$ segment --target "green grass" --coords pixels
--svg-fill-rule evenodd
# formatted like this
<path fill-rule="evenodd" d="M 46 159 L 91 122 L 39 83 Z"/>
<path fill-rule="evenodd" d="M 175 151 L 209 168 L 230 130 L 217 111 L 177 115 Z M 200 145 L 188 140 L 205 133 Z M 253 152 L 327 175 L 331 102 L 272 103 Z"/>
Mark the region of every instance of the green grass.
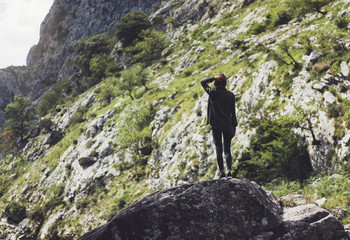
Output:
<path fill-rule="evenodd" d="M 277 179 L 263 187 L 270 191 L 272 191 L 275 196 L 279 197 L 284 196 L 290 194 L 303 194 L 309 201 L 311 203 L 321 198 L 325 197 L 327 200 L 322 207 L 330 211 L 336 207 L 339 206 L 346 209 L 350 212 L 350 188 L 349 173 L 343 173 L 339 175 L 328 176 L 324 174 L 319 174 L 314 176 L 303 182 L 294 181 L 290 181 Z M 350 216 L 340 222 L 344 224 L 350 224 Z"/>

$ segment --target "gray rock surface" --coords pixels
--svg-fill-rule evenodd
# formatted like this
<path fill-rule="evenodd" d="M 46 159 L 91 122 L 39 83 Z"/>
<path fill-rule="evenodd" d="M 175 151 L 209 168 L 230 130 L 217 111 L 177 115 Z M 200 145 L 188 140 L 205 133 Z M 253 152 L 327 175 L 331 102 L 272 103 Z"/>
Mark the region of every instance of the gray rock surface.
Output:
<path fill-rule="evenodd" d="M 230 180 L 216 180 L 204 182 L 172 188 L 164 191 L 158 191 L 152 194 L 143 197 L 123 211 L 119 213 L 107 224 L 80 238 L 81 240 L 104 239 L 163 239 L 248 239 L 271 231 L 283 223 L 280 216 L 281 208 L 276 198 L 272 195 L 267 193 L 255 183 L 245 180 L 232 179 Z"/>
<path fill-rule="evenodd" d="M 285 239 L 298 239 L 321 240 L 346 240 L 350 239 L 349 235 L 344 231 L 344 228 L 340 222 L 335 217 L 325 210 L 313 204 L 309 204 L 285 209 L 283 215 L 283 225 L 279 232 L 275 234 L 280 236 L 274 239 L 280 240 Z"/>
<path fill-rule="evenodd" d="M 215 239 L 256 240 L 260 239 L 293 240 L 301 239 L 320 240 L 346 240 L 350 239 L 340 222 L 327 211 L 312 204 L 304 205 L 284 209 L 282 215 L 282 209 L 277 200 L 273 195 L 266 192 L 255 183 L 248 180 L 228 179 L 203 182 L 177 187 L 147 195 L 116 215 L 110 222 L 82 236 L 79 240 L 121 239 L 125 240 L 130 239 Z"/>

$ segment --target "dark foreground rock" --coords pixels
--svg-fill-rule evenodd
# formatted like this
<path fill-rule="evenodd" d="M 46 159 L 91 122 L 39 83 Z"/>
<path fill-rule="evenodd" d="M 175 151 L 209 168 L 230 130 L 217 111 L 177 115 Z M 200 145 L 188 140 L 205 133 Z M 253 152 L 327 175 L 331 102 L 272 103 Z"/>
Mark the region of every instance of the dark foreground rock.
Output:
<path fill-rule="evenodd" d="M 295 209 L 286 209 L 284 214 L 278 201 L 273 195 L 266 192 L 255 183 L 247 180 L 232 179 L 230 180 L 213 180 L 190 185 L 185 185 L 153 193 L 142 198 L 118 214 L 107 224 L 95 229 L 81 237 L 80 240 L 93 240 L 102 239 L 106 240 L 121 239 L 159 240 L 206 239 L 210 240 L 221 239 L 254 240 L 291 239 L 345 240 L 350 239 L 345 232 L 343 226 L 331 215 L 326 211 L 314 205 L 299 206 Z"/>

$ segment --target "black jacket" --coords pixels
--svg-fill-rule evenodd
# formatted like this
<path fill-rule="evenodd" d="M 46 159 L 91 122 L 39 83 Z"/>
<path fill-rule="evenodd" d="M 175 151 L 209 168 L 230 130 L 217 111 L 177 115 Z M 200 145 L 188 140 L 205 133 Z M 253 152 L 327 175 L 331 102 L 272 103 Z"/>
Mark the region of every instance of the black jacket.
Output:
<path fill-rule="evenodd" d="M 209 124 L 215 129 L 223 131 L 225 133 L 234 135 L 233 133 L 237 126 L 237 121 L 235 107 L 235 97 L 233 93 L 224 88 L 219 89 L 215 90 L 207 85 L 209 83 L 214 81 L 214 77 L 201 80 L 201 85 L 209 95 L 207 114 L 207 124 Z"/>

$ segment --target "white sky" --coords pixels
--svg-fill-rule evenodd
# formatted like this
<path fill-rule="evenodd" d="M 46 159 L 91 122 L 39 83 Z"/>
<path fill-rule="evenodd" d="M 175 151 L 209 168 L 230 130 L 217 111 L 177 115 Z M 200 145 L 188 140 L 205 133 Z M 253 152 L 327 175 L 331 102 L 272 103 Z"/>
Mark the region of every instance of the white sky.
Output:
<path fill-rule="evenodd" d="M 33 45 L 37 44 L 39 40 L 40 28 L 41 23 L 44 19 L 53 3 L 54 0 L 0 0 L 0 68 L 4 68 L 12 65 L 17 66 L 26 65 L 26 57 L 30 49 Z"/>

